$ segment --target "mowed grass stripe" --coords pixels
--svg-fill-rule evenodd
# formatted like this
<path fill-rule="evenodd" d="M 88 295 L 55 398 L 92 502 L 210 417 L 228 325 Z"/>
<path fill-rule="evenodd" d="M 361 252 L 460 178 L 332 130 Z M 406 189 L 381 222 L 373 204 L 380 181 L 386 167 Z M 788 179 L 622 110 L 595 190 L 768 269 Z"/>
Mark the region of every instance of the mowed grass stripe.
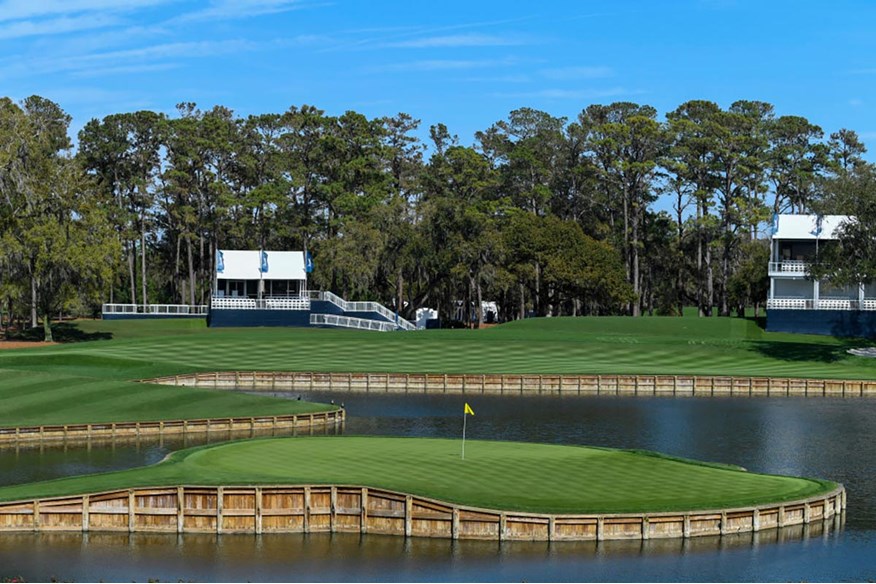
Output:
<path fill-rule="evenodd" d="M 748 319 L 644 318 L 605 317 L 537 319 L 515 322 L 483 331 L 447 330 L 381 334 L 357 331 L 302 329 L 209 329 L 175 321 L 156 322 L 132 321 L 87 322 L 80 325 L 91 330 L 110 330 L 118 339 L 41 350 L 40 356 L 48 361 L 37 362 L 32 351 L 10 351 L 0 355 L 0 367 L 45 368 L 88 376 L 90 366 L 101 376 L 121 378 L 220 369 L 241 369 L 394 372 L 481 373 L 679 374 L 847 378 L 876 378 L 876 363 L 846 354 L 845 350 L 862 342 L 803 335 L 766 334 Z M 82 365 L 77 356 L 91 363 Z"/>
<path fill-rule="evenodd" d="M 600 513 L 673 511 L 726 508 L 799 499 L 828 491 L 836 485 L 823 481 L 749 473 L 740 470 L 627 451 L 524 443 L 467 441 L 465 461 L 461 460 L 459 440 L 364 437 L 307 437 L 291 439 L 253 440 L 181 451 L 159 465 L 126 471 L 1 488 L 0 500 L 85 493 L 129 487 L 186 484 L 223 485 L 258 484 L 353 484 L 390 489 L 459 504 L 498 509 L 552 513 Z"/>
<path fill-rule="evenodd" d="M 388 333 L 290 328 L 240 329 L 208 329 L 202 321 L 84 321 L 78 324 L 85 334 L 110 333 L 113 339 L 32 349 L 0 351 L 0 425 L 20 425 L 276 414 L 301 412 L 299 405 L 263 396 L 229 396 L 182 388 L 159 388 L 130 383 L 134 379 L 203 371 L 252 370 L 421 373 L 622 374 L 722 375 L 856 379 L 876 379 L 876 361 L 847 355 L 847 348 L 867 343 L 823 337 L 765 333 L 750 320 L 727 318 L 662 318 L 590 317 L 538 319 L 514 322 L 484 330 L 439 330 Z"/>
<path fill-rule="evenodd" d="M 0 370 L 0 426 L 15 426 L 138 421 L 294 414 L 321 411 L 335 408 L 332 406 L 212 390 L 159 386 L 96 378 L 85 378 L 34 372 Z"/>

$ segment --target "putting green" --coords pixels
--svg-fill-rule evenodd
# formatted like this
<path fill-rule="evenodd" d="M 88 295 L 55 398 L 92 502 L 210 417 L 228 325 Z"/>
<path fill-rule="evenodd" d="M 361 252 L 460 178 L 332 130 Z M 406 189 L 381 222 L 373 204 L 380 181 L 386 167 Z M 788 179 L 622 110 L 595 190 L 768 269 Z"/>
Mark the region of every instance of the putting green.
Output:
<path fill-rule="evenodd" d="M 157 465 L 124 471 L 0 488 L 0 500 L 14 500 L 90 493 L 130 487 L 185 485 L 319 484 L 358 485 L 393 490 L 464 505 L 495 509 L 551 513 L 605 513 L 678 511 L 728 508 L 796 500 L 830 491 L 836 484 L 826 481 L 750 473 L 734 467 L 676 459 L 650 453 L 583 447 L 507 442 L 467 441 L 465 460 L 461 460 L 459 440 L 374 437 L 305 437 L 251 440 L 179 451 Z"/>

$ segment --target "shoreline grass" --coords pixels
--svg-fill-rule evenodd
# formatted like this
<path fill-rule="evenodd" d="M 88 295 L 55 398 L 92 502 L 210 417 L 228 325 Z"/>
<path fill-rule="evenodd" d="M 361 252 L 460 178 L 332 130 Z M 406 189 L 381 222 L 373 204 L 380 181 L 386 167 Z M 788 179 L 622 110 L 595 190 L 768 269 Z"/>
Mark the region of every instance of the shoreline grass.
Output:
<path fill-rule="evenodd" d="M 84 341 L 36 348 L 0 350 L 0 425 L 28 425 L 286 414 L 314 411 L 301 403 L 264 396 L 139 384 L 132 380 L 169 375 L 220 370 L 264 370 L 346 372 L 725 375 L 854 379 L 876 379 L 876 360 L 847 355 L 846 349 L 866 342 L 815 336 L 765 333 L 753 320 L 736 318 L 656 317 L 533 318 L 483 330 L 443 330 L 387 333 L 299 328 L 209 329 L 201 319 L 64 322 L 67 337 Z"/>
<path fill-rule="evenodd" d="M 797 500 L 831 491 L 837 484 L 828 481 L 750 473 L 731 467 L 667 457 L 658 454 L 588 447 L 509 442 L 467 441 L 466 460 L 460 460 L 460 441 L 449 439 L 370 437 L 311 437 L 254 439 L 177 451 L 156 465 L 117 472 L 83 476 L 0 488 L 0 500 L 5 501 L 81 494 L 136 487 L 190 485 L 317 484 L 346 484 L 388 489 L 453 503 L 492 509 L 552 513 L 629 513 L 723 509 Z"/>

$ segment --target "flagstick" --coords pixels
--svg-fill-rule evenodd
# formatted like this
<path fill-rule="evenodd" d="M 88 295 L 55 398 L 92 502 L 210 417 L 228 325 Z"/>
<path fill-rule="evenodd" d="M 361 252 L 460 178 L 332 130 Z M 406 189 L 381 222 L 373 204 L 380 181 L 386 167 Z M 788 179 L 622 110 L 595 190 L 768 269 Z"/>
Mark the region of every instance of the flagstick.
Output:
<path fill-rule="evenodd" d="M 466 421 L 466 417 L 467 415 L 464 411 L 464 422 L 463 426 L 462 443 L 462 460 L 464 460 L 465 444 L 465 437 Z"/>

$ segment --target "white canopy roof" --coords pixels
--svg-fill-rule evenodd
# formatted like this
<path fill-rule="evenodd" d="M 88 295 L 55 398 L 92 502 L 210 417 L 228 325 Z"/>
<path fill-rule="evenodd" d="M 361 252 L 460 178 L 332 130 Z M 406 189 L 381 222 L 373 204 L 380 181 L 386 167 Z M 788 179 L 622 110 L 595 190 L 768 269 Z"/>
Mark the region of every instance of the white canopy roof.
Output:
<path fill-rule="evenodd" d="M 225 280 L 306 280 L 305 262 L 304 253 L 300 251 L 264 251 L 267 259 L 267 271 L 261 272 L 262 252 L 258 250 L 220 250 L 223 266 L 221 271 L 217 268 L 217 278 Z"/>
<path fill-rule="evenodd" d="M 772 237 L 774 239 L 813 240 L 817 239 L 824 240 L 837 238 L 836 231 L 841 224 L 853 218 L 845 215 L 822 215 L 821 232 L 817 234 L 817 215 L 798 215 L 784 214 L 778 216 L 778 227 Z"/>

